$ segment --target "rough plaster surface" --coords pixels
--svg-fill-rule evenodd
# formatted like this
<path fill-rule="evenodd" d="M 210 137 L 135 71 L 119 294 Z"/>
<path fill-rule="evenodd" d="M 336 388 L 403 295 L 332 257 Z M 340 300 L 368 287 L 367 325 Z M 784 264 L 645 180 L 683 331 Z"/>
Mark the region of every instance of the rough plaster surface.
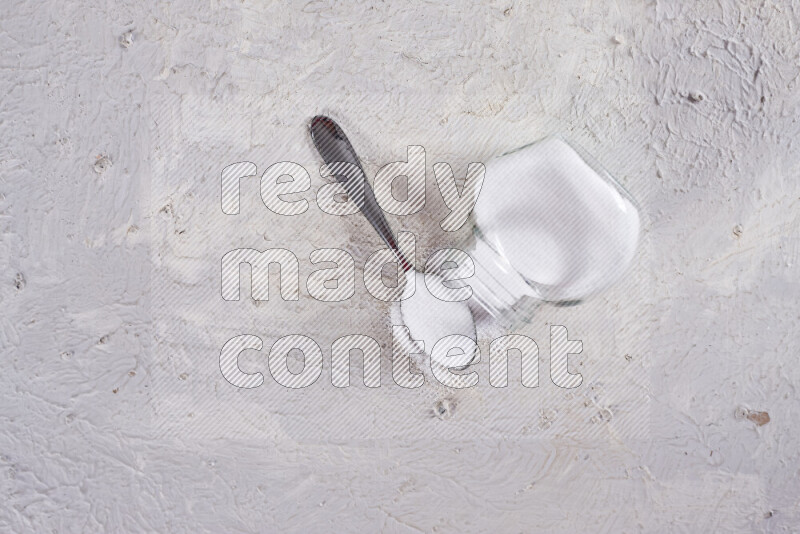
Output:
<path fill-rule="evenodd" d="M 7 2 L 0 13 L 0 226 L 2 387 L 0 391 L 0 530 L 12 532 L 168 531 L 173 532 L 357 531 L 648 532 L 792 532 L 800 526 L 800 448 L 797 429 L 800 275 L 800 122 L 800 5 L 787 2 L 554 2 L 532 6 L 508 1 L 474 5 L 301 2 L 295 5 L 224 1 L 167 3 Z M 186 285 L 206 288 L 203 268 L 185 268 L 198 249 L 190 240 L 203 223 L 204 187 L 169 177 L 169 169 L 190 169 L 199 183 L 218 184 L 220 168 L 247 155 L 263 170 L 275 160 L 292 159 L 313 169 L 316 161 L 302 122 L 319 111 L 340 117 L 372 176 L 379 165 L 402 158 L 409 143 L 425 145 L 433 161 L 448 161 L 459 175 L 470 161 L 480 161 L 553 132 L 566 132 L 597 156 L 642 203 L 649 222 L 636 282 L 569 313 L 578 329 L 606 331 L 603 338 L 584 336 L 584 344 L 610 341 L 613 350 L 586 350 L 586 369 L 622 368 L 639 387 L 627 405 L 586 370 L 586 383 L 575 392 L 587 409 L 545 387 L 498 435 L 470 416 L 484 398 L 450 396 L 433 389 L 412 398 L 390 388 L 368 396 L 352 391 L 373 417 L 403 406 L 409 427 L 433 430 L 393 436 L 343 434 L 335 440 L 293 433 L 285 422 L 312 405 L 319 421 L 340 416 L 327 388 L 308 390 L 298 408 L 274 409 L 255 435 L 216 422 L 212 434 L 177 428 L 158 378 L 171 374 L 198 394 L 218 380 L 207 357 L 163 362 L 162 317 L 158 313 L 164 270 L 177 269 Z M 299 238 L 296 225 L 275 219 L 261 239 L 303 254 L 321 246 L 343 246 L 363 260 L 380 242 L 358 218 L 335 220 L 311 210 Z M 387 309 L 362 296 L 352 303 L 346 331 L 373 334 L 385 342 Z M 405 219 L 400 226 L 417 234 L 422 258 L 446 241 L 430 225 L 447 211 L 433 193 L 425 215 Z M 210 317 L 186 317 L 182 337 L 166 337 L 173 345 L 220 347 L 225 338 Z M 294 307 L 276 308 L 294 321 L 269 326 L 265 337 L 310 328 L 328 311 L 303 298 Z M 443 425 L 472 421 L 474 430 L 438 437 Z M 250 244 L 258 228 L 248 221 L 239 246 Z M 257 209 L 253 184 L 241 211 Z M 448 419 L 433 416 L 440 406 L 455 411 Z M 586 310 L 615 319 L 589 321 Z M 613 426 L 635 412 L 634 424 Z M 525 428 L 548 433 L 531 439 Z"/>

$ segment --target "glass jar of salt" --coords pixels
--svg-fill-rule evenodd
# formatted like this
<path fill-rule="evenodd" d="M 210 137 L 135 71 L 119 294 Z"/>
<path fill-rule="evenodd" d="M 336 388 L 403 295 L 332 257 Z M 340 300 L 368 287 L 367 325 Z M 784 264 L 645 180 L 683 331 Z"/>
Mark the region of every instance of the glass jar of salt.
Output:
<path fill-rule="evenodd" d="M 541 301 L 578 301 L 611 285 L 623 275 L 633 259 L 638 243 L 641 223 L 637 205 L 629 193 L 583 151 L 555 135 L 490 160 L 486 165 L 485 179 L 473 212 L 476 224 L 473 235 L 463 248 L 475 262 L 475 275 L 465 281 L 473 288 L 472 301 L 501 323 L 512 326 L 527 321 Z"/>

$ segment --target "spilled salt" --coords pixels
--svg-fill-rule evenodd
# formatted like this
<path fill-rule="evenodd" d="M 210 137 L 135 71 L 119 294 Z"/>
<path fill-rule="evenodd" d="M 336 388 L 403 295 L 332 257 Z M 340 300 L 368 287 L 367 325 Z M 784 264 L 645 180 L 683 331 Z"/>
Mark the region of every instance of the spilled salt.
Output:
<path fill-rule="evenodd" d="M 436 343 L 447 336 L 460 335 L 469 338 L 472 342 L 464 340 L 449 340 L 448 346 L 461 348 L 468 356 L 464 364 L 468 363 L 474 355 L 474 342 L 476 338 L 476 330 L 472 314 L 466 301 L 450 302 L 439 299 L 431 293 L 426 285 L 426 276 L 430 285 L 441 284 L 441 278 L 434 274 L 426 274 L 413 270 L 406 272 L 406 288 L 400 306 L 402 320 L 409 331 L 417 349 L 430 356 Z M 454 349 L 453 354 L 458 354 Z M 413 289 L 413 294 L 409 295 Z"/>

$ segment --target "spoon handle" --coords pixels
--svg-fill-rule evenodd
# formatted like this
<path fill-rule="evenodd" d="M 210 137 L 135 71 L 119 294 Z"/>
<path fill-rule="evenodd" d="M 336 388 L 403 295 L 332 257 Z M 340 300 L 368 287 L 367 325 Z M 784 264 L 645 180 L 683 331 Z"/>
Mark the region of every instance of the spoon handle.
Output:
<path fill-rule="evenodd" d="M 400 250 L 395 237 L 381 209 L 367 180 L 366 175 L 355 151 L 343 131 L 334 120 L 326 116 L 318 115 L 310 121 L 309 130 L 313 143 L 326 164 L 333 168 L 336 163 L 350 164 L 352 172 L 345 173 L 341 172 L 335 175 L 336 180 L 342 183 L 349 196 L 356 204 L 362 213 L 384 241 L 396 254 L 404 271 L 409 271 L 412 267 Z"/>

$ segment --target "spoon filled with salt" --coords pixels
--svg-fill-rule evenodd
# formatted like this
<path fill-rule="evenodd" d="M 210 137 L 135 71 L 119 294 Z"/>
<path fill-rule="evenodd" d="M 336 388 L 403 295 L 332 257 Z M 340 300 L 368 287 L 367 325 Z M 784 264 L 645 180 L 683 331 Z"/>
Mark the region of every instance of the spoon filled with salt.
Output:
<path fill-rule="evenodd" d="M 465 301 L 448 301 L 440 299 L 430 292 L 428 288 L 441 283 L 441 277 L 434 273 L 423 274 L 417 271 L 401 250 L 366 178 L 365 172 L 353 147 L 339 125 L 329 117 L 318 115 L 310 121 L 309 130 L 313 143 L 328 167 L 329 171 L 343 187 L 349 199 L 353 201 L 378 234 L 394 253 L 405 278 L 405 284 L 400 303 L 401 317 L 410 334 L 412 346 L 419 351 L 431 355 L 437 342 L 446 338 L 449 348 L 445 353 L 446 357 L 451 349 L 458 348 L 464 353 L 462 357 L 448 358 L 450 368 L 458 368 L 468 364 L 474 359 L 476 334 L 475 324 L 469 307 Z"/>

